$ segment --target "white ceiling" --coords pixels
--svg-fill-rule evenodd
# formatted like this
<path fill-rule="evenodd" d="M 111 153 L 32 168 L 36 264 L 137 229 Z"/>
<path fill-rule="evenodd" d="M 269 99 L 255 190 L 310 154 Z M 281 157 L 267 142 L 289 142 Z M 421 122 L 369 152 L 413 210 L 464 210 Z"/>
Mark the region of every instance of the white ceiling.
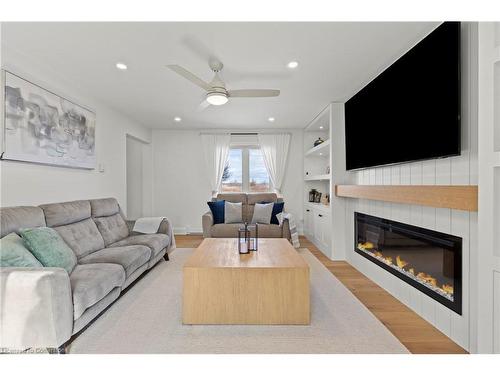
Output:
<path fill-rule="evenodd" d="M 57 72 L 67 81 L 92 93 L 99 99 L 146 126 L 156 128 L 302 128 L 331 101 L 342 101 L 349 97 L 438 25 L 434 22 L 408 23 L 164 23 L 4 23 L 2 29 L 2 45 L 33 59 Z M 195 110 L 204 97 L 202 90 L 164 67 L 168 64 L 179 64 L 209 82 L 212 77 L 207 61 L 210 54 L 215 55 L 226 65 L 222 73 L 228 89 L 253 88 L 281 89 L 281 95 L 276 98 L 235 98 L 225 105 L 217 107 L 212 106 L 201 112 Z M 129 68 L 126 72 L 114 68 L 117 61 L 125 62 Z M 296 70 L 289 70 L 285 64 L 296 59 L 300 64 Z M 183 120 L 180 124 L 173 121 L 174 116 L 180 116 Z M 273 124 L 266 121 L 271 115 L 277 119 Z"/>

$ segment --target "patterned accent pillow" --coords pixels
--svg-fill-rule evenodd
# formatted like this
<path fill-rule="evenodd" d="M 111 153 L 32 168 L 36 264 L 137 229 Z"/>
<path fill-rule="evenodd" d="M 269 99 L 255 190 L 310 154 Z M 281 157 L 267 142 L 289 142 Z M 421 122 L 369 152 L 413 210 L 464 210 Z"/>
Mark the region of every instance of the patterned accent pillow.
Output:
<path fill-rule="evenodd" d="M 22 229 L 20 232 L 26 246 L 44 267 L 55 267 L 64 268 L 68 273 L 71 273 L 77 263 L 77 259 L 72 249 L 71 249 L 54 229 L 46 227 L 38 227 L 40 228 Z"/>
<path fill-rule="evenodd" d="M 25 246 L 21 237 L 15 233 L 11 233 L 0 239 L 0 267 L 34 267 L 38 268 L 43 266 Z"/>

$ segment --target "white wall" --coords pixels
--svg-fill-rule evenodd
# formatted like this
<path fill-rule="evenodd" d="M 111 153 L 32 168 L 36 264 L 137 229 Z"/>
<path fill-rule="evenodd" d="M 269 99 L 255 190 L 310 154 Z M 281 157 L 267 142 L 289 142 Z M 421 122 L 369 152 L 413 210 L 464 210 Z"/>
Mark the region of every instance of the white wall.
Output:
<path fill-rule="evenodd" d="M 477 243 L 477 213 L 457 210 L 365 200 L 346 199 L 345 220 L 346 224 L 345 241 L 346 260 L 464 348 L 474 352 L 477 345 L 476 339 L 477 303 L 476 289 L 478 252 Z M 355 211 L 459 236 L 463 239 L 462 257 L 463 267 L 463 311 L 461 316 L 457 314 L 360 255 L 354 252 L 354 215 Z M 347 173 L 351 183 L 371 185 L 478 185 L 478 168 L 477 157 L 478 153 L 477 102 L 477 30 L 475 24 L 464 24 L 462 38 L 462 154 L 457 157 L 404 164 L 386 167 L 373 168 Z M 343 130 L 343 124 L 337 131 Z"/>
<path fill-rule="evenodd" d="M 153 130 L 153 199 L 154 215 L 166 215 L 173 221 L 176 233 L 194 233 L 202 231 L 201 222 L 201 216 L 209 209 L 206 203 L 211 197 L 211 190 L 205 170 L 200 137 L 200 130 Z M 282 130 L 292 134 L 288 164 L 282 190 L 286 210 L 294 214 L 298 223 L 302 223 L 302 162 L 302 130 Z"/>
<path fill-rule="evenodd" d="M 41 62 L 32 60 L 27 56 L 20 56 L 14 51 L 3 48 L 2 53 L 1 67 L 80 104 L 90 108 L 96 112 L 96 146 L 97 164 L 104 165 L 104 171 L 75 169 L 9 161 L 0 161 L 1 190 L 0 195 L 0 206 L 30 205 L 71 200 L 105 197 L 116 197 L 126 213 L 126 135 L 130 134 L 149 143 L 151 139 L 151 130 L 146 128 L 122 115 L 105 104 L 96 100 L 88 93 L 84 92 L 77 87 L 46 67 L 42 66 Z"/>

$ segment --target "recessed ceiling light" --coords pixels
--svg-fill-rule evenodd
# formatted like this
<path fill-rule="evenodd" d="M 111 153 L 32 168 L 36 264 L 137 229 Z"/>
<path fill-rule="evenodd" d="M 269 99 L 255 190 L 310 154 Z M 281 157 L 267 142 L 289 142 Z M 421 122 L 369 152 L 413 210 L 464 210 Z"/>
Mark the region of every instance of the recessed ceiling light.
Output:
<path fill-rule="evenodd" d="M 323 129 L 323 126 L 320 126 L 319 129 Z"/>
<path fill-rule="evenodd" d="M 275 118 L 273 117 L 269 117 L 268 120 L 270 122 L 274 122 L 275 120 Z"/>
<path fill-rule="evenodd" d="M 116 64 L 116 68 L 120 70 L 125 70 L 127 69 L 127 65 L 123 63 L 119 62 L 117 63 Z"/>
<path fill-rule="evenodd" d="M 321 156 L 324 154 L 320 153 L 318 154 Z"/>
<path fill-rule="evenodd" d="M 299 64 L 297 61 L 290 61 L 287 65 L 288 68 L 293 69 L 297 68 Z"/>
<path fill-rule="evenodd" d="M 175 118 L 174 116 L 174 121 L 177 122 L 181 122 L 182 120 L 182 118 L 177 116 Z"/>

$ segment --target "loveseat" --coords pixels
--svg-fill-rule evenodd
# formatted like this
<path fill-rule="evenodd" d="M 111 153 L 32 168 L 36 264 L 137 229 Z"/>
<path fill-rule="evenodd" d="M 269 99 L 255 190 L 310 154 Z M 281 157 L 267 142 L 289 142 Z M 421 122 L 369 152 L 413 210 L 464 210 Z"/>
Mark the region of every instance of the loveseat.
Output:
<path fill-rule="evenodd" d="M 37 206 L 9 207 L 0 209 L 1 237 L 24 228 L 41 227 L 53 227 L 77 256 L 77 264 L 70 274 L 63 268 L 47 267 L 34 268 L 0 267 L 1 306 L 0 315 L 0 348 L 18 349 L 29 348 L 63 348 L 66 342 L 85 327 L 119 297 L 123 291 L 164 257 L 168 260 L 168 252 L 172 250 L 174 241 L 169 237 L 171 223 L 167 220 L 162 221 L 157 234 L 140 234 L 132 231 L 134 223 L 126 220 L 116 199 L 107 198 L 48 204 Z"/>
<path fill-rule="evenodd" d="M 243 222 L 251 222 L 253 216 L 255 204 L 264 202 L 268 203 L 273 202 L 280 202 L 283 200 L 274 193 L 220 193 L 212 200 L 223 200 L 234 203 L 242 203 L 242 216 Z M 206 238 L 214 237 L 215 238 L 233 238 L 238 236 L 238 229 L 243 224 L 239 223 L 224 224 L 226 223 L 214 224 L 212 212 L 208 211 L 202 217 L 203 236 Z M 288 220 L 285 220 L 282 225 L 272 224 L 259 224 L 258 235 L 262 238 L 285 238 L 289 240 L 291 238 Z"/>

